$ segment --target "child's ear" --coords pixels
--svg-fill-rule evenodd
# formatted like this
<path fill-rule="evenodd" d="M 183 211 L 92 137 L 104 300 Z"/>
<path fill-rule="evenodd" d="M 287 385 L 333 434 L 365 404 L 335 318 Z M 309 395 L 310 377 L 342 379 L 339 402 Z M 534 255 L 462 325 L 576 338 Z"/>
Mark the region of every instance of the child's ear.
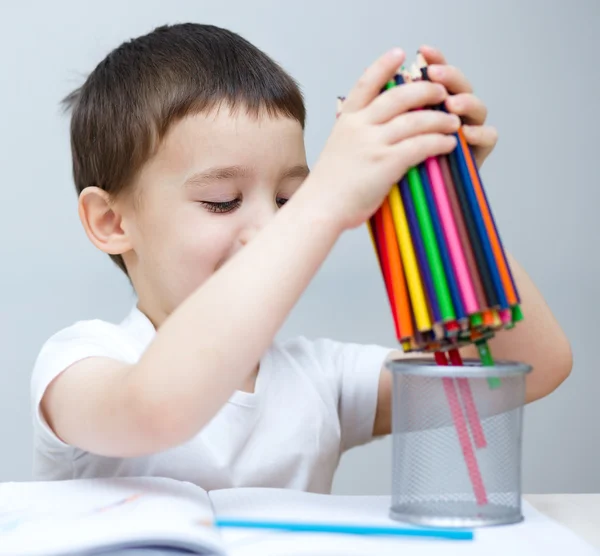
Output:
<path fill-rule="evenodd" d="M 97 248 L 110 255 L 121 255 L 132 249 L 130 239 L 122 225 L 122 216 L 118 210 L 117 205 L 111 201 L 109 194 L 105 191 L 97 187 L 86 187 L 79 196 L 78 208 L 79 216 L 88 237 Z"/>

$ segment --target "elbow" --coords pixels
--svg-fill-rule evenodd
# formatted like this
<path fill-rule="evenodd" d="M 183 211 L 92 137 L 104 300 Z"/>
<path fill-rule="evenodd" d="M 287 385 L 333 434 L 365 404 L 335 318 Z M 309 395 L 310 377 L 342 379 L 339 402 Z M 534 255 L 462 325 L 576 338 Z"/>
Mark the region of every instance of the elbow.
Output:
<path fill-rule="evenodd" d="M 563 357 L 562 372 L 562 376 L 561 383 L 569 377 L 572 371 L 573 365 L 573 356 L 572 347 L 569 341 L 565 338 L 565 344 Z"/>
<path fill-rule="evenodd" d="M 185 434 L 181 425 L 180 421 L 175 414 L 172 407 L 167 404 L 161 404 L 146 400 L 138 407 L 138 419 L 141 425 L 141 429 L 148 445 L 153 453 L 163 451 L 178 446 L 188 440 L 189 436 Z"/>
<path fill-rule="evenodd" d="M 135 428 L 139 435 L 136 443 L 140 449 L 138 455 L 147 455 L 165 450 L 182 444 L 190 439 L 197 431 L 191 430 L 189 419 L 185 420 L 185 413 L 176 402 L 175 397 L 168 392 L 154 392 L 146 385 L 131 388 L 133 393 L 129 396 L 132 415 L 136 424 Z"/>
<path fill-rule="evenodd" d="M 553 359 L 552 370 L 553 383 L 549 393 L 555 390 L 568 378 L 571 373 L 573 365 L 573 355 L 570 343 L 565 336 L 557 346 L 553 353 L 552 361 Z"/>

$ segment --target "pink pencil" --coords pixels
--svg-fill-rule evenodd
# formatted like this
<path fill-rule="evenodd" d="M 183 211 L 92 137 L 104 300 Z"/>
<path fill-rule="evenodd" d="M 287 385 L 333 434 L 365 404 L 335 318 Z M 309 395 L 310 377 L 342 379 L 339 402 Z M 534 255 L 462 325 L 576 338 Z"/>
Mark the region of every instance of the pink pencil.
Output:
<path fill-rule="evenodd" d="M 478 306 L 474 288 L 460 241 L 447 193 L 440 166 L 436 158 L 430 156 L 425 162 L 436 204 L 440 215 L 443 231 L 447 241 L 452 262 L 460 289 L 467 314 L 473 314 L 481 311 Z"/>
<path fill-rule="evenodd" d="M 476 501 L 478 505 L 483 505 L 487 504 L 487 495 L 477 460 L 471 441 L 454 382 L 451 378 L 443 378 L 442 380 L 444 389 L 447 397 L 461 448 L 473 489 Z M 435 357 L 437 364 L 447 366 L 448 363 L 445 355 L 440 352 L 436 352 Z"/>
<path fill-rule="evenodd" d="M 512 321 L 511 309 L 501 309 L 500 312 L 500 317 L 502 321 L 503 324 L 506 325 L 510 324 Z"/>
<path fill-rule="evenodd" d="M 474 288 L 468 268 L 450 205 L 441 169 L 438 160 L 431 156 L 425 162 L 430 181 L 435 202 L 439 212 L 443 231 L 449 246 L 450 255 L 456 274 L 467 314 L 472 314 L 478 311 L 478 306 Z M 470 386 L 467 379 L 458 379 L 458 388 L 464 403 L 468 422 L 477 448 L 482 448 L 486 446 L 486 442 L 482 427 L 474 401 Z M 452 364 L 462 366 L 462 360 L 457 350 L 451 350 L 449 355 Z"/>
<path fill-rule="evenodd" d="M 470 385 L 467 378 L 458 378 L 457 382 L 473 438 L 474 442 L 476 448 L 483 448 L 487 445 L 483 429 L 475 403 Z M 463 366 L 463 362 L 459 352 L 456 348 L 448 351 L 451 364 L 455 366 Z"/>

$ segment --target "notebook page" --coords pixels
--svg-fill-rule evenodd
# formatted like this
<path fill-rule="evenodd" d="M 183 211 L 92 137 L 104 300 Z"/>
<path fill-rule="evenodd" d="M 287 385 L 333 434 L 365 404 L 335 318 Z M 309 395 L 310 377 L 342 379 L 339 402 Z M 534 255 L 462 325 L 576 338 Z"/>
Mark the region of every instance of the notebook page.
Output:
<path fill-rule="evenodd" d="M 111 479 L 86 479 L 67 481 L 12 483 L 0 484 L 0 556 L 22 556 L 82 554 L 110 547 L 149 546 L 169 546 L 194 550 L 200 553 L 217 552 L 222 545 L 218 531 L 201 524 L 212 519 L 212 507 L 206 492 L 192 484 L 161 478 L 115 478 Z"/>
<path fill-rule="evenodd" d="M 418 556 L 467 556 L 472 555 L 501 556 L 565 554 L 572 556 L 590 556 L 598 554 L 590 545 L 563 526 L 553 521 L 525 502 L 524 506 L 525 522 L 516 525 L 475 529 L 475 541 L 454 541 L 401 537 L 371 537 L 327 534 L 295 533 L 232 529 L 223 529 L 222 534 L 229 556 L 269 556 L 332 555 L 363 556 L 376 554 L 380 556 L 407 554 Z M 210 495 L 216 515 L 222 517 L 279 520 L 298 520 L 319 522 L 353 523 L 373 525 L 399 525 L 388 517 L 390 498 L 386 496 L 345 496 L 323 495 L 276 489 L 238 489 L 232 490 L 211 491 Z"/>

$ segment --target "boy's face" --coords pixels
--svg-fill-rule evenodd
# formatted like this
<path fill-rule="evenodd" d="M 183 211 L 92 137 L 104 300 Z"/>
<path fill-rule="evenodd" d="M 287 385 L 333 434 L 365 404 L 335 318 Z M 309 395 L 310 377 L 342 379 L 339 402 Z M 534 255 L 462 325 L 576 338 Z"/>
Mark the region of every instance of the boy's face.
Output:
<path fill-rule="evenodd" d="M 218 111 L 187 117 L 173 126 L 162 143 L 157 153 L 143 168 L 137 181 L 135 193 L 123 213 L 123 227 L 129 236 L 132 248 L 124 257 L 142 308 L 157 325 L 203 282 L 246 244 L 270 220 L 297 189 L 308 174 L 302 128 L 298 122 L 289 118 L 262 116 L 258 118 L 247 115 L 242 108 L 234 114 L 224 106 Z"/>

